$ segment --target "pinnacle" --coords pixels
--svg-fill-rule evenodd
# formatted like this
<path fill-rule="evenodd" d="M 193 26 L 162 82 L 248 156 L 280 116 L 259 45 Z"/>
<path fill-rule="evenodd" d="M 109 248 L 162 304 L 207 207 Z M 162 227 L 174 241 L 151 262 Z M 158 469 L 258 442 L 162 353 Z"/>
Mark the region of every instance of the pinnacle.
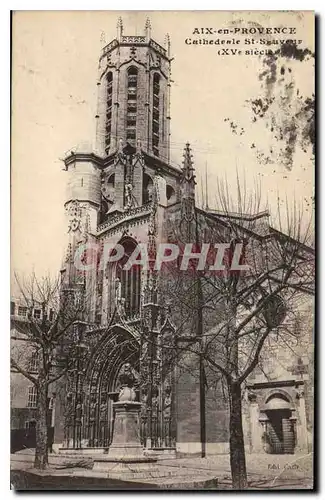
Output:
<path fill-rule="evenodd" d="M 182 169 L 185 176 L 185 177 L 189 179 L 193 177 L 194 168 L 193 165 L 193 159 L 192 161 L 193 156 L 191 153 L 190 143 L 188 141 L 185 146 L 183 155 L 184 159 L 182 163 L 183 163 L 183 165 Z"/>
<path fill-rule="evenodd" d="M 191 153 L 190 143 L 188 141 L 185 146 L 183 155 L 184 159 L 183 161 L 184 169 L 193 168 L 193 163 L 192 159 L 193 155 Z"/>
<path fill-rule="evenodd" d="M 151 23 L 149 17 L 147 17 L 146 20 L 145 25 L 145 29 L 151 29 Z"/>

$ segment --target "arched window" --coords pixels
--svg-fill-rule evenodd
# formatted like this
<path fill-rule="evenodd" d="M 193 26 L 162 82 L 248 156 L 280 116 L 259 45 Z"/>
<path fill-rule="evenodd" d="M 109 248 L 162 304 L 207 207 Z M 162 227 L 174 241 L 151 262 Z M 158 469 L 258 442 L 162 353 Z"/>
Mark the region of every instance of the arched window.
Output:
<path fill-rule="evenodd" d="M 129 258 L 136 248 L 136 242 L 130 239 L 127 239 L 122 242 L 124 249 L 124 256 L 118 263 L 116 269 L 116 277 L 120 280 L 121 286 L 121 296 L 125 301 L 125 310 L 126 316 L 130 318 L 138 315 L 140 310 L 141 277 L 141 265 L 133 265 L 130 270 L 125 270 L 124 267 Z"/>
<path fill-rule="evenodd" d="M 102 181 L 102 191 L 104 198 L 111 204 L 109 205 L 113 204 L 114 199 L 115 187 L 115 175 L 113 172 L 112 174 Z"/>
<path fill-rule="evenodd" d="M 156 72 L 153 79 L 153 102 L 152 125 L 152 146 L 153 152 L 155 156 L 159 156 L 159 118 L 160 90 L 160 75 Z"/>
<path fill-rule="evenodd" d="M 176 202 L 176 195 L 175 191 L 173 187 L 169 185 L 167 185 L 166 188 L 166 193 L 167 201 L 168 205 L 170 205 Z"/>
<path fill-rule="evenodd" d="M 115 174 L 113 173 L 102 180 L 102 187 L 101 185 L 102 196 L 100 216 L 100 223 L 103 222 L 106 217 L 108 212 L 112 207 L 114 202 L 115 186 Z"/>
<path fill-rule="evenodd" d="M 153 189 L 153 183 L 152 179 L 148 174 L 144 173 L 143 176 L 143 204 L 145 204 L 151 201 L 152 197 Z"/>
<path fill-rule="evenodd" d="M 111 143 L 111 142 L 112 108 L 112 104 L 113 82 L 113 76 L 112 72 L 109 72 L 106 77 L 107 85 L 107 93 L 106 114 L 106 118 L 105 141 L 105 151 L 108 155 Z"/>
<path fill-rule="evenodd" d="M 128 69 L 127 76 L 127 105 L 126 128 L 126 138 L 129 142 L 134 144 L 136 139 L 136 132 L 137 110 L 137 90 L 138 72 L 137 68 L 132 66 Z"/>

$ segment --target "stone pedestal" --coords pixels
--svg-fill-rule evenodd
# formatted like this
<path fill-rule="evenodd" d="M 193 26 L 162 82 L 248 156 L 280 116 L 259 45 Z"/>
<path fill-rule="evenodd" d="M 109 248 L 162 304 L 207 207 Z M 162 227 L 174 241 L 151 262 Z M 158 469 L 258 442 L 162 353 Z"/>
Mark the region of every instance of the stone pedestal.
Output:
<path fill-rule="evenodd" d="M 107 472 L 109 477 L 121 479 L 132 476 L 132 478 L 136 477 L 140 474 L 149 475 L 157 470 L 153 465 L 158 459 L 145 456 L 143 448 L 140 441 L 140 425 L 139 416 L 141 407 L 141 403 L 133 401 L 117 401 L 113 406 L 115 417 L 114 423 L 113 440 L 108 452 L 108 454 L 95 458 L 94 463 L 93 470 L 99 472 Z"/>
<path fill-rule="evenodd" d="M 94 463 L 93 470 L 102 473 L 106 473 L 108 477 L 120 479 L 132 478 L 147 476 L 157 471 L 153 464 L 158 460 L 150 457 L 146 457 L 140 439 L 140 412 L 142 404 L 136 401 L 136 394 L 134 388 L 135 379 L 130 364 L 127 363 L 122 367 L 119 379 L 121 386 L 117 402 L 113 403 L 114 422 L 113 437 L 112 443 L 109 448 L 108 454 L 95 458 Z"/>
<path fill-rule="evenodd" d="M 140 441 L 140 420 L 139 416 L 141 408 L 141 403 L 133 401 L 119 401 L 112 404 L 115 417 L 114 422 L 114 427 L 112 444 L 109 448 L 108 456 L 111 458 L 119 458 L 123 457 L 128 458 L 144 457 L 143 448 Z"/>

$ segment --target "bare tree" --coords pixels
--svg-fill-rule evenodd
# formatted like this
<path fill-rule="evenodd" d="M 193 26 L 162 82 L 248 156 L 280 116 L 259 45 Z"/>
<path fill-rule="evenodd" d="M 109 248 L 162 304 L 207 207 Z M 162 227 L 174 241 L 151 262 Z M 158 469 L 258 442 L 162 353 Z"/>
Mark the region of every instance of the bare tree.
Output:
<path fill-rule="evenodd" d="M 242 388 L 248 377 L 258 365 L 266 342 L 281 341 L 288 345 L 295 336 L 300 304 L 304 297 L 314 294 L 314 250 L 309 246 L 311 234 L 311 222 L 305 223 L 302 212 L 295 205 L 291 213 L 287 203 L 285 221 L 278 208 L 277 230 L 270 226 L 268 212 L 260 210 L 261 198 L 258 186 L 251 197 L 245 187 L 241 186 L 237 177 L 237 196 L 236 211 L 230 196 L 227 184 L 220 182 L 217 189 L 220 211 L 211 211 L 209 216 L 197 210 L 190 234 L 196 238 L 193 243 L 199 249 L 203 242 L 226 244 L 222 270 L 215 271 L 207 264 L 204 270 L 195 271 L 195 266 L 183 274 L 176 265 L 168 268 L 166 295 L 169 297 L 180 337 L 190 331 L 190 341 L 182 347 L 183 353 L 190 352 L 198 357 L 201 372 L 202 361 L 225 382 L 229 406 L 229 429 L 230 459 L 233 487 L 237 489 L 247 488 L 247 478 L 242 416 Z M 241 265 L 246 265 L 248 269 L 238 270 L 233 267 L 233 258 Z M 240 259 L 236 252 L 236 243 L 241 249 Z M 202 375 L 201 384 L 207 382 Z"/>
<path fill-rule="evenodd" d="M 73 328 L 83 320 L 84 301 L 81 294 L 82 290 L 73 289 L 62 291 L 59 279 L 54 280 L 48 276 L 37 278 L 34 273 L 26 279 L 21 279 L 15 274 L 15 280 L 18 287 L 20 304 L 25 307 L 27 314 L 24 318 L 12 316 L 12 327 L 21 334 L 21 338 L 24 342 L 12 342 L 11 349 L 11 367 L 31 382 L 35 386 L 37 393 L 37 404 L 38 416 L 36 424 L 36 447 L 34 468 L 45 469 L 48 463 L 48 424 L 47 420 L 48 410 L 49 388 L 66 373 L 74 357 L 75 345 L 73 335 Z M 30 368 L 33 361 L 34 369 Z M 38 314 L 34 314 L 37 309 Z"/>

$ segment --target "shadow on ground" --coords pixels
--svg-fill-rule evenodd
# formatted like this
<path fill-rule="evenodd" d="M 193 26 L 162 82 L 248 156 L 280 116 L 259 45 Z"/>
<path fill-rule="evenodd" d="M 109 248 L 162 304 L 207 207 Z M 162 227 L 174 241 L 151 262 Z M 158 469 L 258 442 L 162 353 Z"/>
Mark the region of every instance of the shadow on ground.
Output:
<path fill-rule="evenodd" d="M 11 470 L 11 483 L 14 490 L 28 490 L 32 491 L 39 490 L 45 491 L 52 490 L 122 490 L 131 489 L 135 490 L 140 489 L 152 489 L 152 486 L 143 483 L 127 482 L 119 480 L 105 478 L 91 477 L 78 477 L 43 475 L 37 475 L 28 471 L 16 470 Z"/>

